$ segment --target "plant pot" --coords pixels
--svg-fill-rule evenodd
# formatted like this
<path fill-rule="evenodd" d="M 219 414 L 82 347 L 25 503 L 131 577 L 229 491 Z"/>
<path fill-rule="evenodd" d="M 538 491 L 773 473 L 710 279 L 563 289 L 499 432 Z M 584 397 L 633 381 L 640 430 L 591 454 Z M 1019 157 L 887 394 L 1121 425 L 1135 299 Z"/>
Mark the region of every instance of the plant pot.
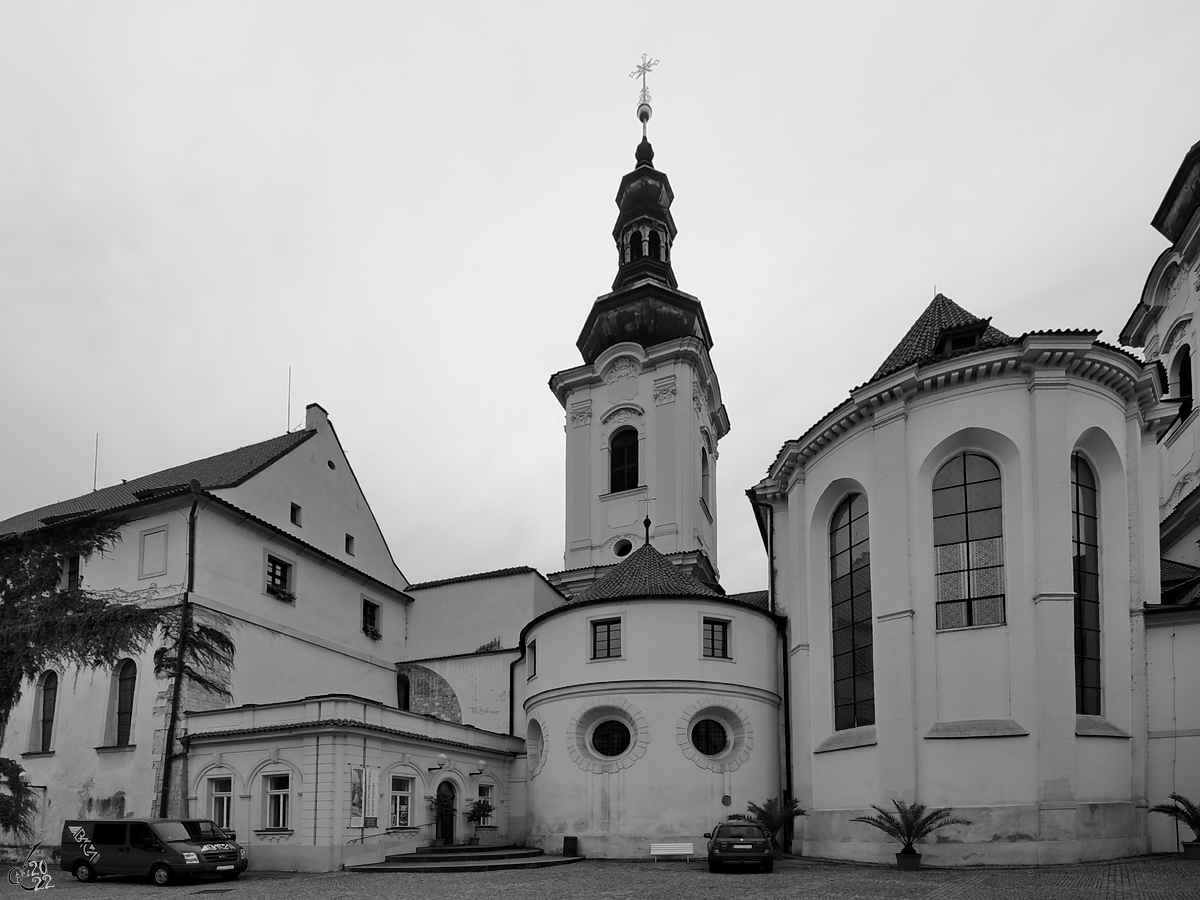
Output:
<path fill-rule="evenodd" d="M 1188 842 L 1182 842 L 1183 852 L 1183 858 L 1189 860 L 1200 860 L 1200 840 Z"/>
<path fill-rule="evenodd" d="M 467 844 L 471 846 L 477 846 L 480 842 L 480 838 L 477 836 L 470 836 L 467 840 Z"/>
<path fill-rule="evenodd" d="M 921 857 L 921 853 L 907 853 L 899 852 L 895 854 L 896 858 L 897 868 L 903 871 L 917 871 L 920 867 Z"/>

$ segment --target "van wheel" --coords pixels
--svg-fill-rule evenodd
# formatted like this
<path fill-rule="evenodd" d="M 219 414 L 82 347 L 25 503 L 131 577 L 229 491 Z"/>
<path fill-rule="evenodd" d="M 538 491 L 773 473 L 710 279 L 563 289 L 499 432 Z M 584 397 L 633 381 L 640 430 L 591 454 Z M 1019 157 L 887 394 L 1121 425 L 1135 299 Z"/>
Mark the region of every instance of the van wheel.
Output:
<path fill-rule="evenodd" d="M 240 876 L 241 872 L 234 871 L 232 872 L 224 872 L 220 873 L 220 878 L 227 881 L 231 881 L 236 880 Z"/>
<path fill-rule="evenodd" d="M 85 862 L 77 862 L 72 870 L 75 878 L 82 882 L 93 882 L 96 878 L 96 873 L 89 863 Z"/>
<path fill-rule="evenodd" d="M 762 873 L 772 873 L 774 866 L 774 859 L 764 860 L 762 863 Z"/>
<path fill-rule="evenodd" d="M 172 880 L 172 874 L 170 869 L 164 865 L 158 864 L 151 870 L 150 875 L 155 884 L 162 886 L 170 884 Z"/>

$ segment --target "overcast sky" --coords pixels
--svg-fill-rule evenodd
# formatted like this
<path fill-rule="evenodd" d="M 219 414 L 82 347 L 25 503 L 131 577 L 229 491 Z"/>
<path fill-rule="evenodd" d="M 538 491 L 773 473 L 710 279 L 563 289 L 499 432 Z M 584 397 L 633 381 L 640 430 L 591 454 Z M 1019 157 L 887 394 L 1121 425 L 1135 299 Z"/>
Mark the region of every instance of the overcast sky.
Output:
<path fill-rule="evenodd" d="M 721 443 L 718 470 L 721 580 L 731 592 L 766 587 L 765 558 L 745 495 L 787 439 L 796 437 L 871 375 L 938 289 L 1010 335 L 1054 327 L 1098 327 L 1114 343 L 1165 240 L 1148 224 L 1186 151 L 1200 136 L 1196 65 L 1200 3 L 595 3 L 3 2 L 0 15 L 0 518 L 92 490 L 95 433 L 100 486 L 269 438 L 301 423 L 307 402 L 327 408 L 399 565 L 412 582 L 523 564 L 548 572 L 562 568 L 564 414 L 545 383 L 552 373 L 581 363 L 575 342 L 593 299 L 609 290 L 615 269 L 613 197 L 640 138 L 632 70 L 644 52 L 662 61 L 651 77 L 655 162 L 676 189 L 674 268 L 682 289 L 702 299 L 715 342 L 712 354 L 733 430 Z"/>

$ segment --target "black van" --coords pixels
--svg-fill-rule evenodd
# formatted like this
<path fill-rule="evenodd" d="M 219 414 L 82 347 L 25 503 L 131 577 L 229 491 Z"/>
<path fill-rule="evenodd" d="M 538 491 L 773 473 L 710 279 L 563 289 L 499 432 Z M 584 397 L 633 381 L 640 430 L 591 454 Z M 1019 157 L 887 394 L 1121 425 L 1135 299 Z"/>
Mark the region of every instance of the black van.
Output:
<path fill-rule="evenodd" d="M 60 866 L 81 881 L 91 882 L 99 875 L 128 875 L 147 876 L 160 885 L 168 884 L 177 877 L 215 874 L 226 880 L 236 879 L 248 866 L 247 851 L 234 840 L 237 835 L 224 831 L 207 819 L 124 819 L 120 820 L 69 820 L 65 822 L 62 836 Z"/>

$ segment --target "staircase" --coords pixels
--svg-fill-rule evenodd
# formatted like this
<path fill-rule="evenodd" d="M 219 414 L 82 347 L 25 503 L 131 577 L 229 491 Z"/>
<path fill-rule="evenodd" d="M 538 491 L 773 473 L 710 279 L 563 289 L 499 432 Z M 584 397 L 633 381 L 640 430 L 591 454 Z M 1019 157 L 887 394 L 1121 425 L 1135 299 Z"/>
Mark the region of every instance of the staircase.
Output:
<path fill-rule="evenodd" d="M 515 846 L 489 847 L 455 845 L 438 847 L 420 847 L 416 853 L 390 855 L 381 863 L 345 867 L 345 872 L 382 873 L 458 872 L 491 871 L 506 869 L 526 869 L 565 865 L 583 861 L 584 857 L 547 856 L 542 850 Z"/>

